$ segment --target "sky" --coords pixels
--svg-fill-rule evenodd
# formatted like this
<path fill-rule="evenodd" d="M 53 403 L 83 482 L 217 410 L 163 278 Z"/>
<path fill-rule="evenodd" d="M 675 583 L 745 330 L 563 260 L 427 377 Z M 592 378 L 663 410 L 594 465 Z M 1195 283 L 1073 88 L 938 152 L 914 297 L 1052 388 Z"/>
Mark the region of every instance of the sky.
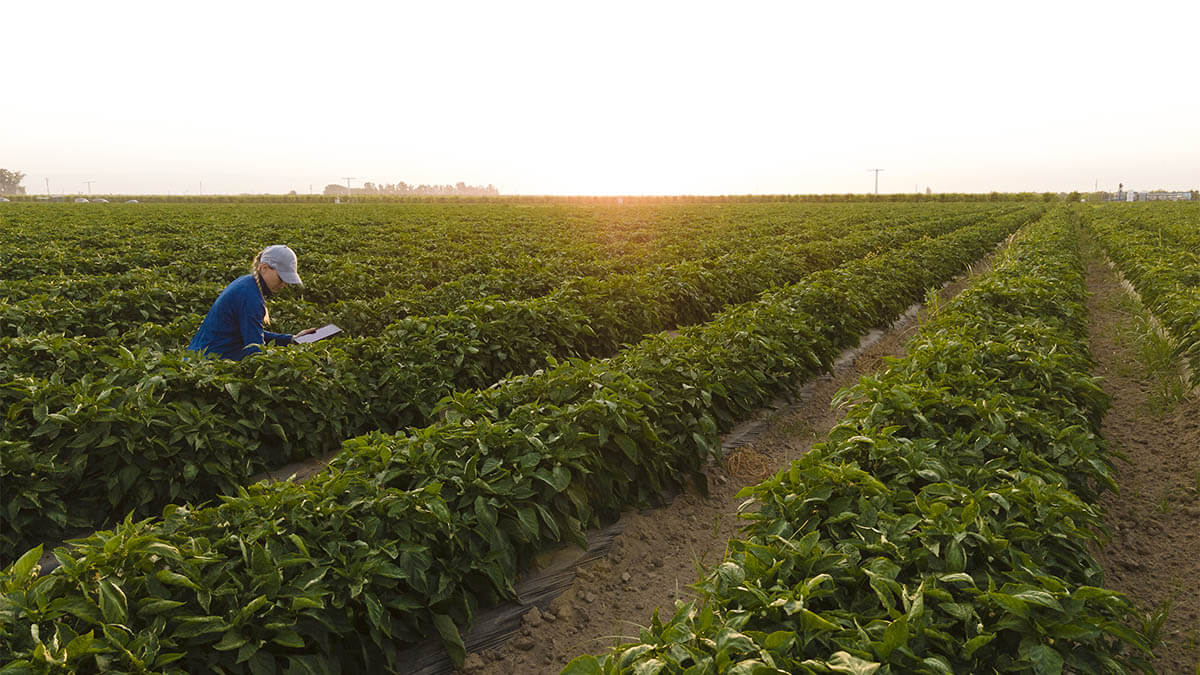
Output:
<path fill-rule="evenodd" d="M 1200 19 L 1199 2 L 829 2 L 623 2 L 402 2 L 168 2 L 11 0 L 0 7 L 0 30 L 10 66 L 0 90 L 0 168 L 24 172 L 26 191 L 71 194 L 319 193 L 328 183 L 493 184 L 504 194 L 787 194 L 873 192 L 877 174 L 879 193 L 1103 190 L 1200 188 L 1200 94 L 1194 38 Z"/>

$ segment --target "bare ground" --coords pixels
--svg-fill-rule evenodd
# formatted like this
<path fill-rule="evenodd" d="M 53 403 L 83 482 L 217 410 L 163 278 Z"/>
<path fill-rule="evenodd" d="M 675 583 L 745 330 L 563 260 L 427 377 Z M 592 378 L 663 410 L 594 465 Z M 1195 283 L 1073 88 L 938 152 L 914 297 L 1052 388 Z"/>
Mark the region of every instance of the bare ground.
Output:
<path fill-rule="evenodd" d="M 1091 351 L 1105 390 L 1113 397 L 1102 431 L 1111 451 L 1125 456 L 1117 462 L 1119 494 L 1108 494 L 1102 501 L 1113 537 L 1097 554 L 1108 576 L 1108 586 L 1127 594 L 1142 612 L 1169 611 L 1160 632 L 1163 642 L 1155 651 L 1155 667 L 1161 673 L 1200 673 L 1200 391 L 1165 393 L 1162 375 L 1149 375 L 1140 363 L 1139 336 L 1133 328 L 1137 304 L 1125 291 L 1115 273 L 1093 255 L 1088 264 Z"/>

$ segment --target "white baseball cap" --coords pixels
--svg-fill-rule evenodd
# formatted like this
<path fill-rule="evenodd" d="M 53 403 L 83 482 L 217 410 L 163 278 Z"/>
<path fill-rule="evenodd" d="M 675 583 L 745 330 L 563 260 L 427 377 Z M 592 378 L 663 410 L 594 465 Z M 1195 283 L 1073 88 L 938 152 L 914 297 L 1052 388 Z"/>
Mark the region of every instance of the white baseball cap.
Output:
<path fill-rule="evenodd" d="M 297 257 L 294 251 L 285 245 L 273 245 L 263 249 L 258 260 L 274 269 L 285 283 L 302 286 L 303 284 L 297 272 Z"/>

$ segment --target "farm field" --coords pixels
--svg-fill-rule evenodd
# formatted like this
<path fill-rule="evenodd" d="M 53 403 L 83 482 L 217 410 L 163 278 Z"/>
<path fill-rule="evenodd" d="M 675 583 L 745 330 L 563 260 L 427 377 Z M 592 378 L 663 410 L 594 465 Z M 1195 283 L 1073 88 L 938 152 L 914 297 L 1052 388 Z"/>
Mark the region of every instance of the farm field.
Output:
<path fill-rule="evenodd" d="M 1138 290 L 1175 351 L 1195 360 L 1197 284 L 1190 205 L 1153 209 L 1053 207 L 1043 204 L 681 204 L 622 206 L 509 204 L 320 206 L 114 205 L 105 211 L 66 205 L 5 205 L 0 228 L 0 409 L 4 410 L 0 559 L 16 563 L 1 576 L 4 662 L 67 660 L 69 669 L 146 667 L 150 671 L 352 672 L 402 667 L 401 649 L 432 636 L 459 662 L 467 655 L 461 633 L 480 609 L 513 597 L 514 580 L 540 550 L 566 542 L 673 487 L 706 485 L 722 434 L 769 401 L 828 369 L 834 357 L 1018 233 L 997 268 L 925 327 L 905 358 L 851 389 L 848 414 L 822 447 L 748 493 L 763 507 L 697 588 L 704 607 L 667 609 L 638 641 L 607 657 L 581 657 L 568 668 L 580 673 L 714 665 L 820 672 L 881 662 L 885 672 L 957 672 L 988 664 L 1083 672 L 1137 668 L 1151 644 L 1134 604 L 1110 590 L 1090 542 L 1104 543 L 1103 504 L 1121 475 L 1100 438 L 1108 397 L 1090 373 L 1087 294 L 1077 240 L 1084 231 Z M 182 348 L 216 295 L 263 245 L 282 241 L 296 247 L 306 288 L 271 300 L 274 325 L 288 331 L 332 321 L 349 328 L 346 337 L 230 363 L 185 357 Z M 249 475 L 342 448 L 328 469 L 306 482 L 248 485 Z M 39 578 L 34 567 L 42 543 L 121 523 L 56 551 L 60 569 Z M 1193 366 L 1171 399 L 1187 406 L 1198 368 Z M 1170 622 L 1185 655 L 1187 624 Z M 1179 465 L 1200 471 L 1196 456 L 1180 452 Z M 530 667 L 560 669 L 556 657 Z M 1158 268 L 1180 271 L 1164 284 Z"/>
<path fill-rule="evenodd" d="M 984 223 L 1015 227 L 1030 217 L 1030 206 L 952 205 L 923 220 L 901 209 L 737 205 L 732 213 L 713 207 L 622 211 L 620 220 L 599 227 L 603 212 L 545 207 L 528 215 L 531 209 L 485 206 L 393 208 L 390 218 L 404 217 L 384 239 L 372 228 L 390 212 L 367 207 L 356 215 L 367 225 L 357 244 L 343 231 L 337 245 L 345 257 L 331 261 L 317 253 L 303 294 L 323 284 L 343 289 L 341 299 L 320 305 L 301 300 L 271 302 L 276 325 L 293 329 L 335 322 L 350 336 L 241 363 L 187 361 L 184 347 L 222 284 L 158 280 L 160 267 L 183 271 L 180 277 L 205 278 L 218 274 L 206 263 L 168 265 L 168 254 L 203 260 L 215 241 L 243 239 L 244 219 L 267 216 L 217 209 L 217 215 L 184 208 L 214 221 L 202 239 L 187 229 L 154 230 L 154 223 L 182 218 L 178 204 L 138 213 L 108 254 L 95 242 L 68 268 L 44 261 L 54 271 L 38 277 L 1 281 L 6 333 L 0 374 L 13 379 L 0 394 L 6 411 L 6 463 L 0 470 L 10 494 L 0 534 L 0 561 L 42 540 L 118 520 L 157 514 L 167 503 L 210 499 L 219 493 L 229 494 L 257 472 L 338 449 L 343 440 L 371 431 L 390 432 L 431 423 L 438 400 L 456 391 L 489 386 L 506 375 L 532 372 L 546 365 L 547 358 L 608 357 L 645 334 L 703 322 L 725 305 L 746 302 L 768 288 L 906 242 Z M 17 218 L 7 233 L 13 243 L 8 255 L 15 276 L 22 276 L 35 252 L 69 245 L 41 242 L 47 231 Z M 406 273 L 412 286 L 376 299 L 357 294 L 371 275 L 387 278 L 403 259 L 425 261 Z M 305 263 L 314 220 L 329 207 L 278 207 L 265 213 L 296 222 L 297 250 Z M 56 221 L 51 231 L 77 248 L 114 222 L 80 222 L 71 233 Z M 229 279 L 239 274 L 264 241 L 221 253 L 231 260 L 218 263 Z M 484 231 L 459 235 L 475 217 Z M 133 275 L 153 280 L 153 289 L 129 281 Z M 145 319 L 161 314 L 173 318 L 166 326 Z M 512 246 L 527 252 L 496 257 Z M 359 254 L 367 246 L 384 255 Z M 113 268 L 123 258 L 132 269 Z M 415 303 L 430 313 L 413 315 Z"/>

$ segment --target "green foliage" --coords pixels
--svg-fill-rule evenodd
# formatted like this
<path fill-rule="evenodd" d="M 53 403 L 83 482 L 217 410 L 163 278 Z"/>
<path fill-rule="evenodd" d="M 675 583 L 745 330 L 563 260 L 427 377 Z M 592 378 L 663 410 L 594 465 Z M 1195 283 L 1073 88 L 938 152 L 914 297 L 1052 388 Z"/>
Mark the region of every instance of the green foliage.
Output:
<path fill-rule="evenodd" d="M 1010 229 L 1030 216 L 1030 208 L 959 212 L 916 223 L 879 221 L 875 211 L 851 214 L 851 219 L 731 224 L 725 219 L 680 229 L 708 236 L 699 243 L 680 242 L 649 252 L 648 259 L 681 255 L 685 261 L 616 271 L 633 263 L 619 254 L 611 274 L 558 280 L 559 286 L 542 297 L 520 298 L 526 292 L 541 292 L 559 275 L 594 266 L 584 254 L 593 247 L 579 245 L 575 253 L 558 255 L 563 269 L 552 273 L 546 261 L 534 268 L 498 260 L 487 248 L 464 264 L 459 245 L 437 256 L 424 254 L 428 266 L 457 272 L 496 264 L 500 269 L 486 278 L 536 281 L 508 289 L 515 298 L 472 299 L 441 314 L 392 318 L 385 326 L 379 307 L 402 314 L 485 288 L 462 277 L 429 288 L 422 306 L 416 299 L 397 310 L 396 294 L 372 300 L 363 277 L 367 268 L 325 262 L 325 276 L 305 274 L 310 289 L 325 282 L 362 295 L 357 319 L 341 314 L 342 301 L 329 308 L 345 328 L 381 331 L 379 334 L 271 352 L 238 364 L 200 359 L 176 345 L 186 344 L 201 316 L 187 313 L 165 326 L 137 323 L 165 311 L 155 298 L 181 296 L 153 268 L 138 268 L 115 276 L 47 277 L 9 283 L 10 294 L 30 293 L 30 285 L 41 290 L 7 307 L 18 336 L 1 338 L 0 375 L 13 376 L 0 390 L 0 406 L 8 412 L 0 442 L 6 450 L 0 476 L 10 496 L 0 516 L 0 562 L 41 541 L 62 537 L 76 529 L 112 524 L 131 512 L 136 518 L 160 513 L 163 505 L 201 501 L 228 494 L 254 474 L 338 448 L 342 440 L 376 429 L 391 432 L 433 422 L 437 401 L 454 392 L 491 385 L 511 373 L 531 373 L 544 366 L 548 357 L 610 356 L 645 334 L 710 319 L 722 306 L 749 301 L 776 284 L 793 282 L 814 271 L 932 235 L 943 235 L 979 223 Z M 66 328 L 81 311 L 89 321 L 102 321 L 96 337 L 19 333 L 40 321 Z M 203 307 L 220 289 L 206 280 L 228 269 L 183 268 L 179 275 L 205 280 L 192 287 L 191 298 L 171 308 Z M 829 312 L 820 301 L 782 311 L 808 311 L 841 332 L 844 317 Z M 102 335 L 115 325 L 114 308 L 135 307 L 137 315 L 122 318 L 136 327 L 119 336 Z M 813 284 L 861 283 L 828 272 Z M 714 237 L 732 228 L 739 234 L 736 245 Z M 430 272 L 407 271 L 407 279 L 433 279 Z M 82 302 L 76 313 L 62 310 L 62 302 Z M 92 264 L 106 270 L 109 257 Z M 643 239 L 637 232 L 628 235 L 635 243 Z M 315 324 L 330 315 L 311 315 Z"/>
<path fill-rule="evenodd" d="M 1125 624 L 1134 609 L 1125 597 L 1104 589 L 1102 571 L 1087 548 L 1104 529 L 1095 498 L 1112 485 L 1111 466 L 1096 431 L 1108 400 L 1089 373 L 1082 280 L 1069 217 L 1061 210 L 1025 231 L 995 270 L 952 301 L 910 344 L 908 356 L 848 390 L 852 409 L 824 443 L 774 477 L 742 493 L 759 505 L 740 539 L 731 542 L 727 559 L 701 579 L 699 603 L 678 605 L 669 621 L 655 617 L 638 642 L 621 646 L 600 658 L 583 656 L 569 664 L 567 672 L 618 673 L 647 670 L 787 673 L 1118 672 L 1147 668 L 1150 638 Z"/>
<path fill-rule="evenodd" d="M 1165 328 L 1173 344 L 1172 360 L 1183 356 L 1190 365 L 1192 386 L 1200 385 L 1200 205 L 1192 203 L 1153 204 L 1109 205 L 1084 211 L 1086 227 L 1095 235 L 1108 256 L 1141 297 L 1143 303 Z M 1164 354 L 1146 354 L 1161 364 Z M 1180 394 L 1168 392 L 1167 399 Z"/>
<path fill-rule="evenodd" d="M 706 324 L 647 339 L 609 359 L 550 359 L 540 371 L 509 377 L 484 390 L 460 391 L 436 406 L 432 425 L 393 435 L 375 432 L 349 440 L 329 469 L 303 484 L 254 485 L 206 507 L 166 507 L 162 519 L 126 522 L 55 551 L 62 567 L 39 578 L 13 567 L 0 576 L 5 621 L 0 626 L 0 656 L 14 664 L 48 661 L 39 636 L 58 635 L 60 643 L 91 631 L 89 650 L 68 662 L 76 670 L 143 668 L 159 672 L 331 669 L 358 672 L 400 668 L 396 649 L 431 636 L 439 636 L 454 656 L 462 657 L 461 634 L 478 607 L 512 595 L 517 570 L 538 551 L 554 542 L 582 540 L 584 529 L 693 475 L 718 448 L 719 433 L 746 413 L 827 365 L 865 330 L 891 321 L 930 287 L 950 278 L 1020 226 L 1027 211 L 959 227 L 943 223 L 948 233 L 899 245 L 763 294 L 760 299 L 722 311 Z M 716 658 L 749 672 L 760 666 L 734 664 L 751 650 L 764 667 L 791 644 L 782 634 L 761 636 L 732 630 L 722 634 Z M 864 668 L 861 654 L 829 655 L 828 668 Z M 824 630 L 829 620 L 815 613 L 799 617 L 811 630 Z"/>

